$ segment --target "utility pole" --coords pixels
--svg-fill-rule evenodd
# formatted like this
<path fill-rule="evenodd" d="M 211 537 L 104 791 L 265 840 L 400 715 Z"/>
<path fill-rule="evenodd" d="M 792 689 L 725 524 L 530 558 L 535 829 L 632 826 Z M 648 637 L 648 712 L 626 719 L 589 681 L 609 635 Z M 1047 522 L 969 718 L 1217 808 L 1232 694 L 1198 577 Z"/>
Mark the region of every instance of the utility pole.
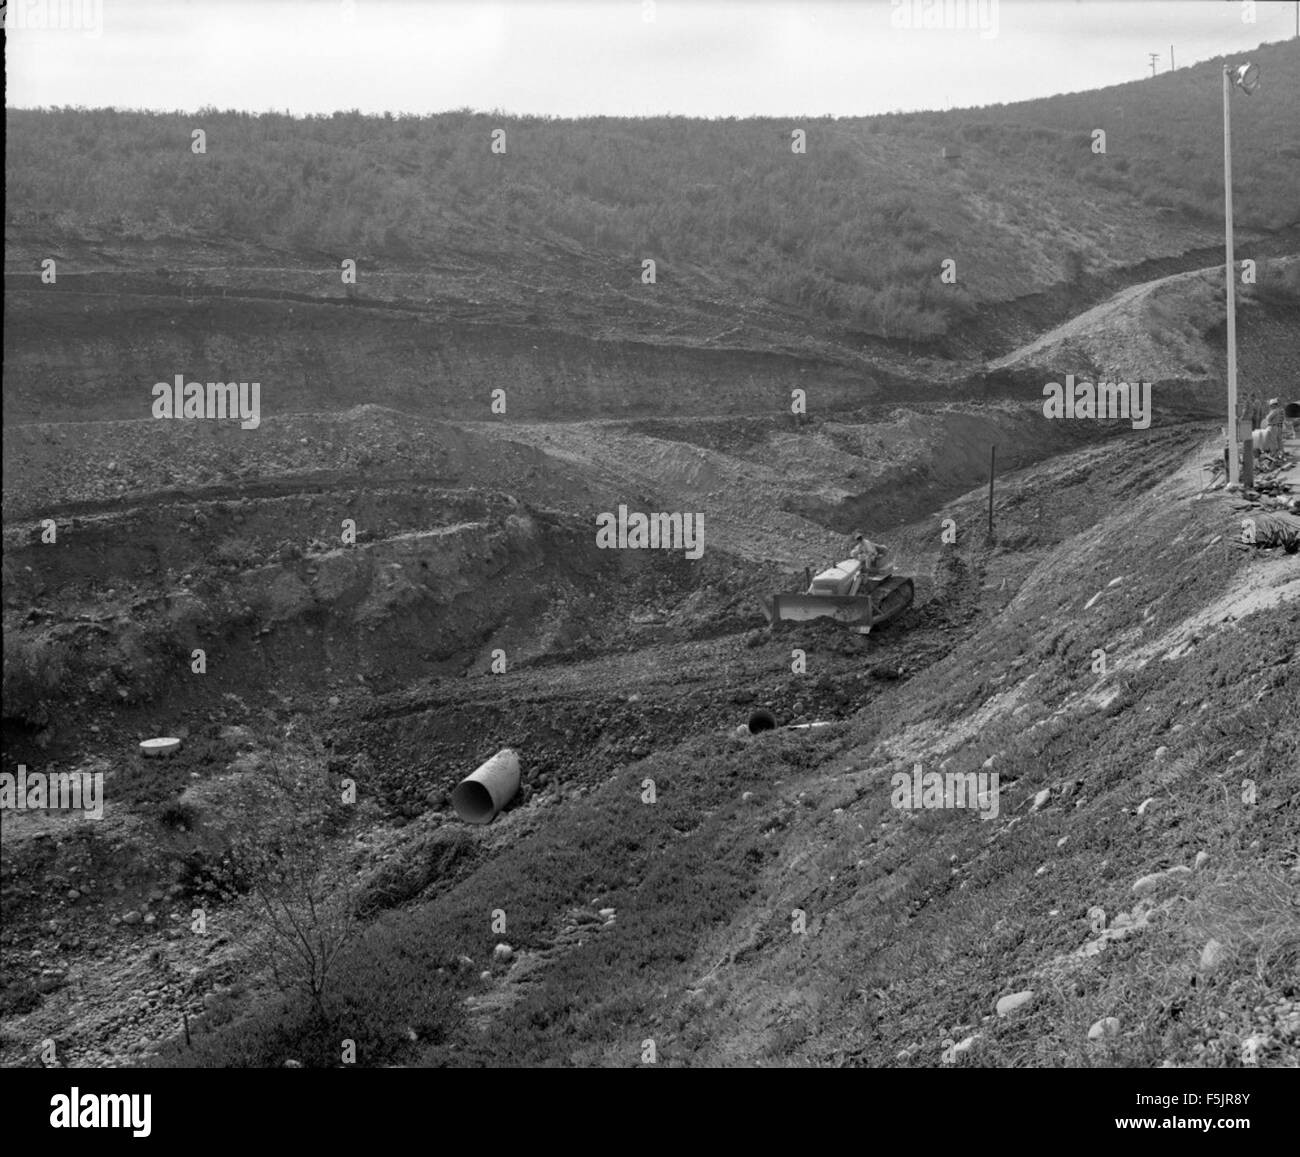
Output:
<path fill-rule="evenodd" d="M 1171 43 L 1170 50 L 1170 56 L 1171 62 L 1170 71 L 1174 71 L 1176 67 L 1175 62 L 1174 51 L 1174 47 Z"/>
<path fill-rule="evenodd" d="M 1230 484 L 1239 481 L 1237 454 L 1238 431 L 1235 308 L 1235 285 L 1237 274 L 1234 257 L 1231 159 L 1230 90 L 1235 84 L 1248 94 L 1253 92 L 1258 84 L 1258 68 L 1252 64 L 1243 65 L 1234 70 L 1226 62 L 1223 67 L 1224 177 L 1225 199 L 1225 249 L 1227 345 L 1227 479 Z"/>
<path fill-rule="evenodd" d="M 1158 60 L 1159 53 L 1148 53 L 1153 79 L 1156 74 L 1156 64 Z"/>
<path fill-rule="evenodd" d="M 1225 197 L 1226 299 L 1227 341 L 1227 410 L 1228 414 L 1227 443 L 1228 454 L 1227 479 L 1230 484 L 1239 481 L 1236 443 L 1238 439 L 1235 309 L 1235 284 L 1236 276 L 1234 256 L 1231 165 L 1230 98 L 1231 77 L 1229 65 L 1223 67 L 1224 169 Z"/>
<path fill-rule="evenodd" d="M 991 445 L 988 505 L 988 535 L 991 540 L 994 533 L 994 484 L 996 457 L 996 445 Z"/>

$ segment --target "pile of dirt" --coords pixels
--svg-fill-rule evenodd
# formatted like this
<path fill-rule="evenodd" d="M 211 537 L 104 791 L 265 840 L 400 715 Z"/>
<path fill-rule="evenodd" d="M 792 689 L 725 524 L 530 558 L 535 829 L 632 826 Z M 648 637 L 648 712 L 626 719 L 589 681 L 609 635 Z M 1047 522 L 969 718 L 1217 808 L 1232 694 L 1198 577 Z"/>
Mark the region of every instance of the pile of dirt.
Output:
<path fill-rule="evenodd" d="M 1040 384 L 1074 374 L 1077 380 L 1151 382 L 1154 401 L 1170 413 L 1217 413 L 1222 399 L 1226 303 L 1221 266 L 1161 278 L 1127 287 L 1104 302 L 988 364 L 986 372 L 993 377 Z M 1240 389 L 1273 390 L 1292 386 L 1279 379 L 1283 366 L 1299 357 L 1300 257 L 1290 256 L 1259 260 L 1254 282 L 1237 287 Z"/>

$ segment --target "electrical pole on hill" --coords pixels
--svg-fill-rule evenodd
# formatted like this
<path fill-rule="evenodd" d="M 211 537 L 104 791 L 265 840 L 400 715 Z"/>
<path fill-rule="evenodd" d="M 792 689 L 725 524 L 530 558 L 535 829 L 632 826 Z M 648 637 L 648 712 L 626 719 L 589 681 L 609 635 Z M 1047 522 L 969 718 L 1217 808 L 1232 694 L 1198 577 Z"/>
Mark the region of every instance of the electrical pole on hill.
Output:
<path fill-rule="evenodd" d="M 1235 313 L 1235 289 L 1236 273 L 1234 256 L 1231 163 L 1230 91 L 1234 84 L 1250 95 L 1258 85 L 1259 69 L 1253 64 L 1247 63 L 1234 70 L 1225 62 L 1222 69 L 1223 79 L 1225 221 L 1227 335 L 1227 400 L 1228 422 L 1227 429 L 1227 479 L 1229 484 L 1238 482 L 1237 437 L 1238 430 Z"/>
<path fill-rule="evenodd" d="M 1159 55 L 1158 53 L 1148 53 L 1153 79 L 1156 74 L 1156 65 Z"/>
<path fill-rule="evenodd" d="M 1171 43 L 1170 52 L 1170 58 L 1171 60 L 1170 71 L 1174 71 L 1176 67 L 1175 62 L 1174 47 Z"/>
<path fill-rule="evenodd" d="M 991 446 L 988 504 L 988 534 L 990 541 L 994 534 L 994 481 L 996 465 L 996 444 Z"/>

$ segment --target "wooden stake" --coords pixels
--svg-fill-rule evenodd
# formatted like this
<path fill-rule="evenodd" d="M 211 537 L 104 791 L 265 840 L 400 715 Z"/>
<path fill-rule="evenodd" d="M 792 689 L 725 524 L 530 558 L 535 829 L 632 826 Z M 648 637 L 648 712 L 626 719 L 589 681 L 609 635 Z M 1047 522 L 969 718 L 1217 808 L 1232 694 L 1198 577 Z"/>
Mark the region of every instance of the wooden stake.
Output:
<path fill-rule="evenodd" d="M 991 539 L 994 532 L 994 480 L 996 456 L 996 444 L 991 449 L 989 486 L 988 511 L 988 534 Z"/>

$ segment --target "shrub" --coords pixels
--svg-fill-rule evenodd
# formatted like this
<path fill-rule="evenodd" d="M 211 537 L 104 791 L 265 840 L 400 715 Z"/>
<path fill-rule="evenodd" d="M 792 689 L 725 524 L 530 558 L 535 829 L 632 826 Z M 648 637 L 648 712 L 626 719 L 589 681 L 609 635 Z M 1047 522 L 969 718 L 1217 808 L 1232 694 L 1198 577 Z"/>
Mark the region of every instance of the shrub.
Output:
<path fill-rule="evenodd" d="M 326 997 L 335 960 L 359 929 L 357 879 L 342 857 L 328 855 L 328 839 L 346 826 L 347 809 L 326 770 L 327 764 L 320 741 L 311 735 L 301 742 L 288 743 L 268 759 L 268 779 L 250 801 L 231 846 L 224 878 L 234 888 L 246 882 L 266 919 L 266 937 L 259 949 L 281 989 L 305 993 L 318 1017 L 324 1019 Z"/>
<path fill-rule="evenodd" d="M 3 677 L 3 714 L 6 719 L 15 719 L 32 726 L 42 726 L 48 722 L 51 703 L 67 673 L 67 648 L 45 635 L 32 638 L 7 633 L 4 640 Z"/>

